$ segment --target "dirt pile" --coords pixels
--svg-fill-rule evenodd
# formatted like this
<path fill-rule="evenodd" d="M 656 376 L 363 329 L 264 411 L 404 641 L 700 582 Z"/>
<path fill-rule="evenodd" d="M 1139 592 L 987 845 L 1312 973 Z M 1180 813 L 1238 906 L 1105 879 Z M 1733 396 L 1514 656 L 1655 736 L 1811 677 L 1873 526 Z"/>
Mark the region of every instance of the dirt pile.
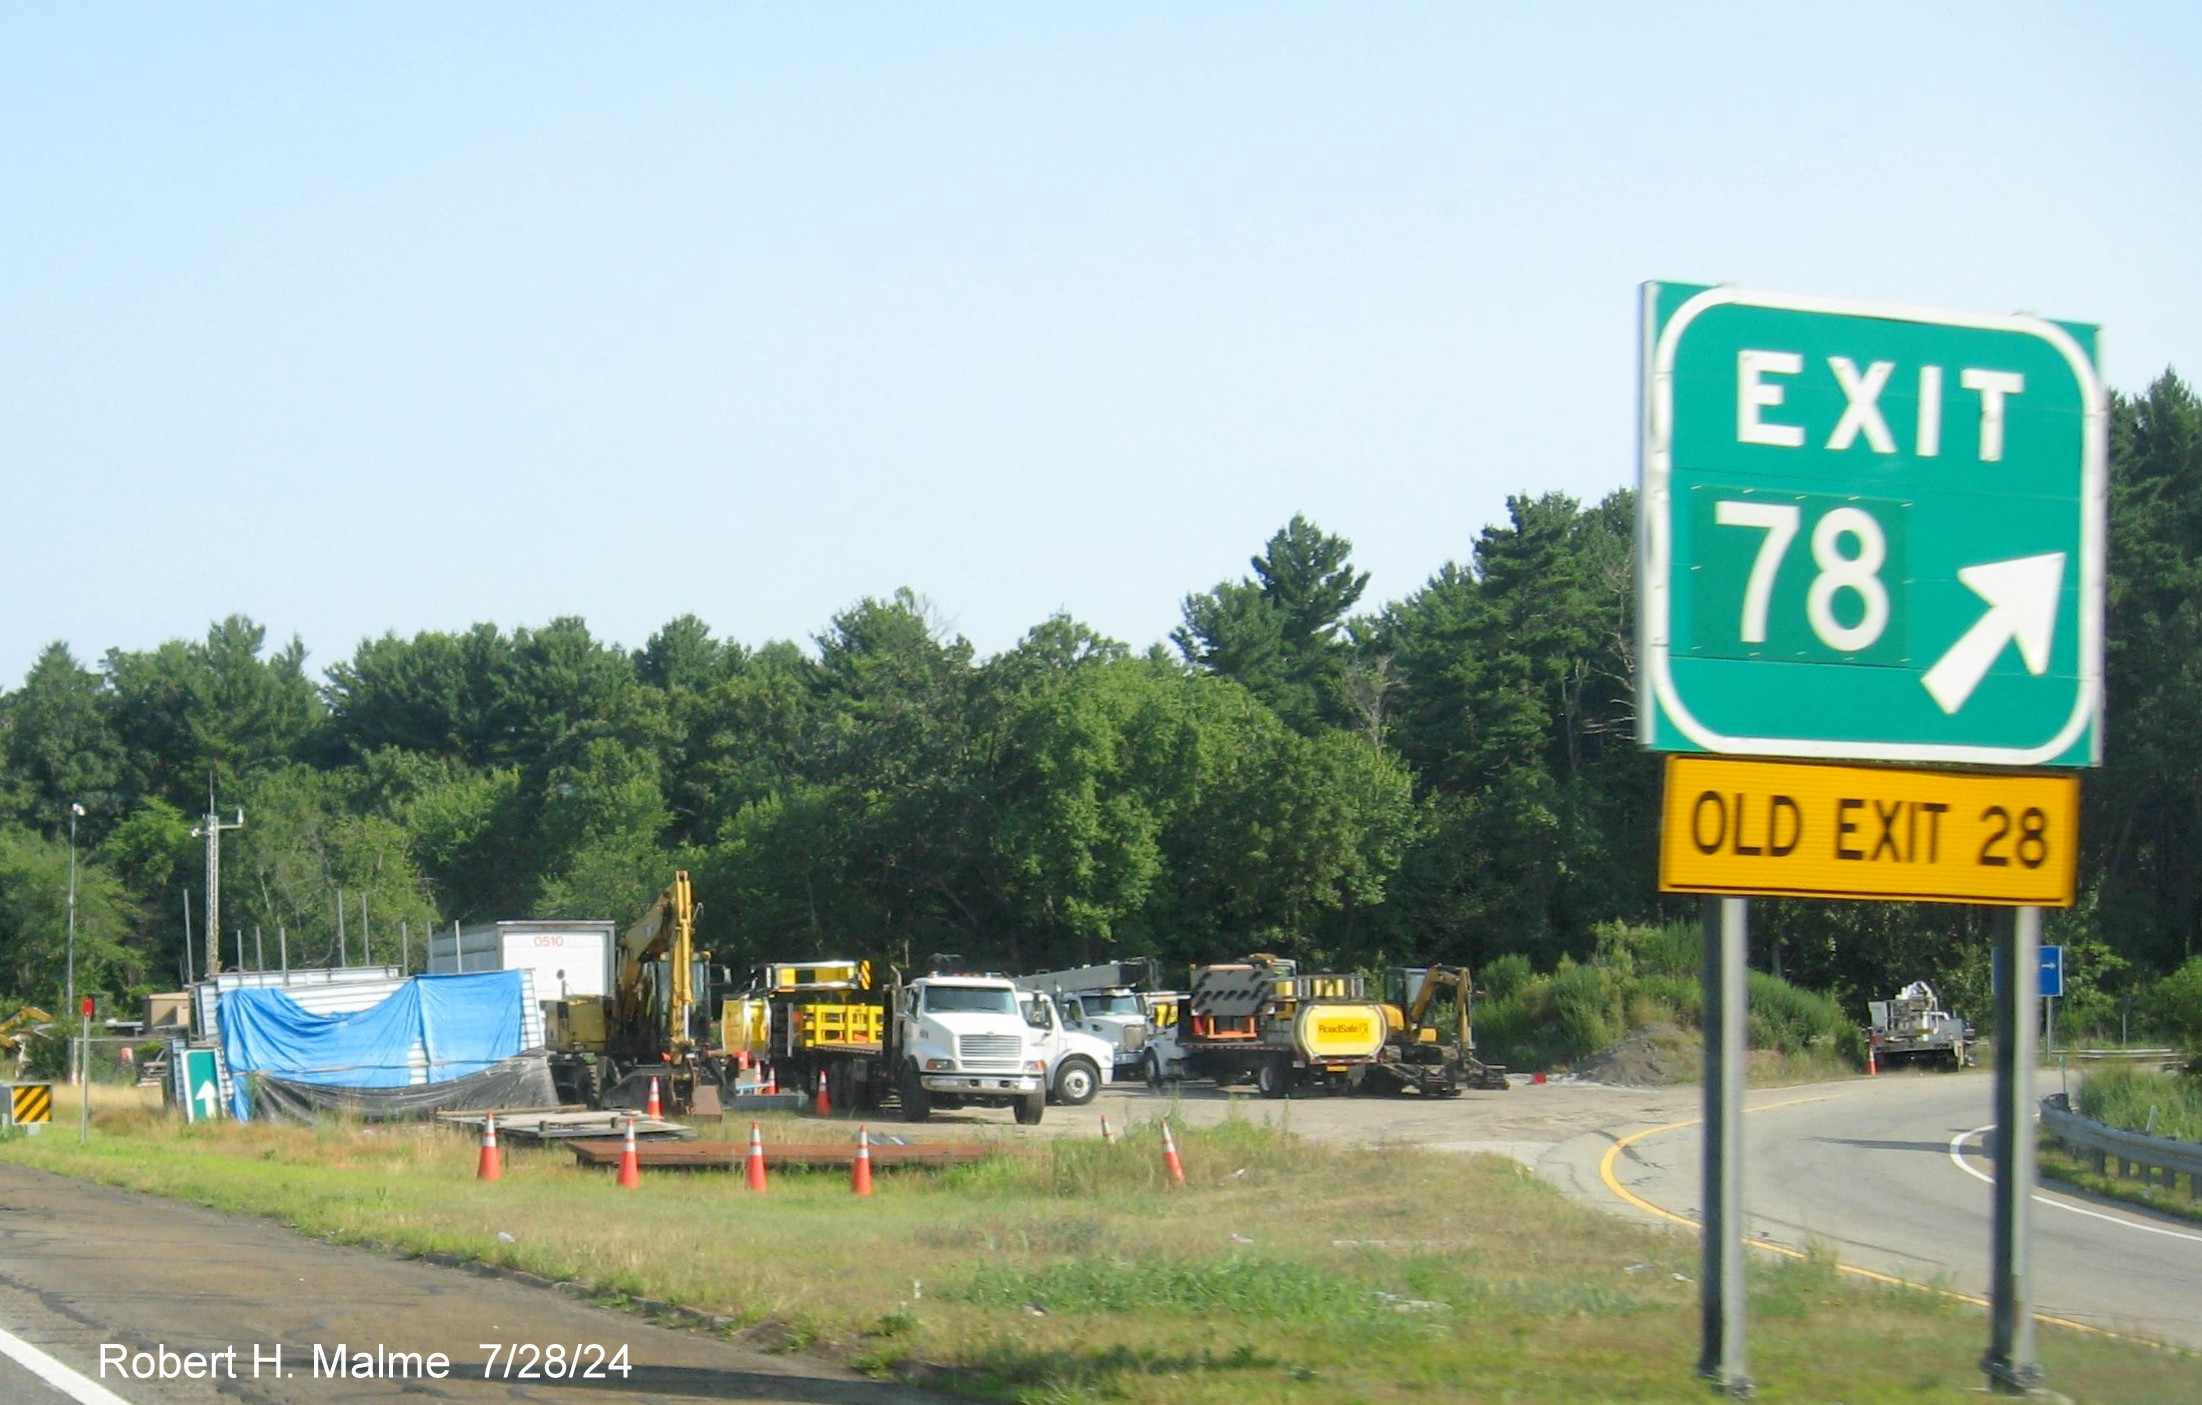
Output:
<path fill-rule="evenodd" d="M 1581 1078 L 1627 1087 L 1663 1087 L 1699 1080 L 1702 1069 L 1702 1042 L 1699 1034 L 1671 1023 L 1659 1022 L 1644 1026 L 1617 1043 L 1584 1059 L 1575 1071 Z"/>

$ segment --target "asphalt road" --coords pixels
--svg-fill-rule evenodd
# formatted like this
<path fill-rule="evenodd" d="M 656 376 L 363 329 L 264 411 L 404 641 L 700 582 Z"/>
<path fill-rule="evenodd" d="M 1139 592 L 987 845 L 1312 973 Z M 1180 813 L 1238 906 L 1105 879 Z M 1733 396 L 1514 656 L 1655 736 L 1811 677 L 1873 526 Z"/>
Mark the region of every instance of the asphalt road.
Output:
<path fill-rule="evenodd" d="M 382 1402 L 538 1402 L 542 1405 L 685 1405 L 736 1400 L 798 1405 L 934 1405 L 930 1394 L 864 1378 L 803 1356 L 769 1354 L 697 1333 L 656 1328 L 633 1316 L 601 1310 L 556 1291 L 317 1242 L 263 1222 L 0 1164 L 0 1328 L 103 1385 L 130 1405 L 378 1405 Z M 485 1375 L 484 1343 L 624 1347 L 627 1370 L 576 1383 Z M 103 1346 L 139 1353 L 237 1352 L 232 1376 L 212 1380 L 99 1378 Z M 381 1356 L 367 1378 L 316 1371 L 314 1350 L 446 1354 L 452 1369 L 444 1380 L 395 1375 Z M 15 1362 L 0 1358 L 0 1401 L 57 1405 L 70 1396 L 33 1381 Z"/>
<path fill-rule="evenodd" d="M 0 1399 L 12 1405 L 82 1405 L 78 1401 L 54 1388 L 17 1361 L 0 1356 Z"/>
<path fill-rule="evenodd" d="M 1833 1249 L 1844 1263 L 1984 1297 L 1987 1291 L 1990 1250 L 1990 1166 L 1980 1155 L 1980 1132 L 1992 1121 L 1990 1074 L 1911 1073 L 1755 1093 L 1747 1101 L 1744 1168 L 1748 1234 L 1801 1250 L 1814 1242 Z M 2032 1219 L 2035 1311 L 2102 1329 L 2135 1333 L 2190 1348 L 2202 1348 L 2202 1226 L 2114 1203 L 2045 1189 L 2036 1198 Z M 1613 1178 L 1630 1193 L 1674 1215 L 1698 1218 L 1701 1127 L 1683 1124 L 1635 1137 L 1612 1162 Z M 1617 1139 L 1659 1124 L 1650 1122 L 1571 1139 L 1544 1155 L 1539 1168 L 1579 1197 L 1631 1214 L 1643 1214 L 1605 1186 L 1598 1169 Z"/>

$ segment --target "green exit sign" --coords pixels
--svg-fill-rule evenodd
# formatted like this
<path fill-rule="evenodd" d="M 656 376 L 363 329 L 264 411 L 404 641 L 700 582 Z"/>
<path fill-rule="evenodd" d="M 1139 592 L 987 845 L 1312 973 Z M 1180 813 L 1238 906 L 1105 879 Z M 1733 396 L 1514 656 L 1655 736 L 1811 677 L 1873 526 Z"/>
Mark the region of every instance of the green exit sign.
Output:
<path fill-rule="evenodd" d="M 1639 505 L 1640 739 L 1654 750 L 1809 758 L 2013 766 L 2099 764 L 2107 421 L 2096 328 L 2023 316 L 1991 316 L 1694 285 L 1650 283 L 1643 288 L 1643 441 Z"/>

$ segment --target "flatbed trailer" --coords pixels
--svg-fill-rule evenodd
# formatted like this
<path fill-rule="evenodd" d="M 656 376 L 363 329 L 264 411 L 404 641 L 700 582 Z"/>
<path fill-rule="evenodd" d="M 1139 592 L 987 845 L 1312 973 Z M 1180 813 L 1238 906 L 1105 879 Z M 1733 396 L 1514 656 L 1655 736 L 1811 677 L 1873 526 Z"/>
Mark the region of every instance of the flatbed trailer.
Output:
<path fill-rule="evenodd" d="M 1264 1097 L 1281 1098 L 1308 1088 L 1347 1093 L 1358 1089 L 1384 1047 L 1388 1026 L 1383 1007 L 1366 999 L 1365 980 L 1358 974 L 1299 974 L 1291 961 L 1260 954 L 1243 962 L 1192 968 L 1188 993 L 1177 998 L 1173 1016 L 1157 1020 L 1158 1032 L 1149 1044 L 1145 1066 L 1148 1083 L 1158 1086 L 1182 1077 L 1207 1078 L 1222 1086 L 1251 1082 Z"/>

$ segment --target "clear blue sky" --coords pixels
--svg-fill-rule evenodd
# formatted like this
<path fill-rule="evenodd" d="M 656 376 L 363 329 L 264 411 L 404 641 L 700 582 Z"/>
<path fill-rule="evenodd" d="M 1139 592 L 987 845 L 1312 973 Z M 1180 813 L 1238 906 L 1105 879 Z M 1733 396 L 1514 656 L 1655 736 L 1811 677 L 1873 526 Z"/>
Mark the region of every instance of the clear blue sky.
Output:
<path fill-rule="evenodd" d="M 570 613 L 627 646 L 684 612 L 743 642 L 809 637 L 858 597 L 910 585 L 986 653 L 1058 610 L 1141 647 L 1175 625 L 1182 596 L 1231 576 L 1294 511 L 1353 541 L 1375 604 L 1411 592 L 1525 491 L 1596 497 L 1634 480 L 1636 284 L 1659 277 L 2046 315 L 2105 325 L 2111 383 L 2129 391 L 2202 357 L 2202 9 L 2183 5 L 1288 6 L 1280 5 L 8 5 L 0 10 L 0 683 L 13 686 L 45 643 L 144 649 L 237 611 L 307 643 L 317 670 L 385 631 L 533 625 Z"/>

